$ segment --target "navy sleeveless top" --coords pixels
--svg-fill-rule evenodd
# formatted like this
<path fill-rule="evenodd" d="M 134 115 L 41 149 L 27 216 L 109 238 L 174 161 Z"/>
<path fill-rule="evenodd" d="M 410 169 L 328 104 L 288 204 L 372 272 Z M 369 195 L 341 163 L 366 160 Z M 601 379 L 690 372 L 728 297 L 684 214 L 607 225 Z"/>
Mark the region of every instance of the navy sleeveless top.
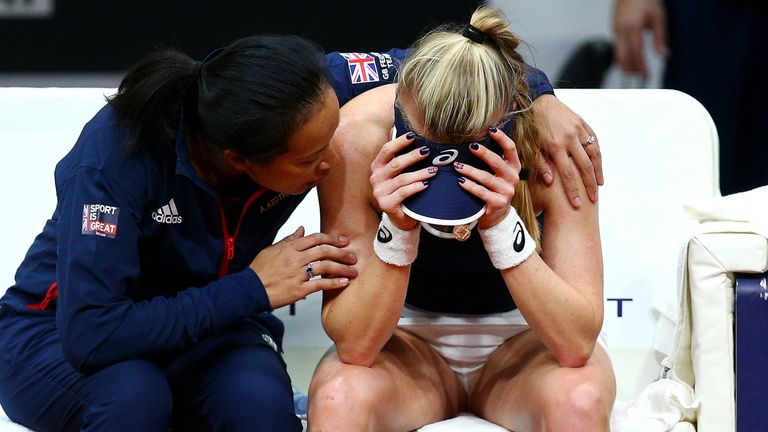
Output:
<path fill-rule="evenodd" d="M 412 264 L 406 300 L 406 304 L 425 310 L 447 313 L 474 314 L 486 314 L 510 311 L 517 308 L 499 270 L 493 267 L 476 227 L 467 241 L 462 241 L 438 237 L 421 228 L 419 248 L 416 261 Z M 398 136 L 407 131 L 402 115 L 395 106 L 395 126 Z"/>
<path fill-rule="evenodd" d="M 412 266 L 406 300 L 406 304 L 422 309 L 436 312 L 470 314 L 485 314 L 509 311 L 515 309 L 516 305 L 511 296 L 499 270 L 493 268 L 476 227 L 468 240 L 463 242 L 453 239 L 440 238 L 429 233 L 422 227 L 417 259 Z"/>

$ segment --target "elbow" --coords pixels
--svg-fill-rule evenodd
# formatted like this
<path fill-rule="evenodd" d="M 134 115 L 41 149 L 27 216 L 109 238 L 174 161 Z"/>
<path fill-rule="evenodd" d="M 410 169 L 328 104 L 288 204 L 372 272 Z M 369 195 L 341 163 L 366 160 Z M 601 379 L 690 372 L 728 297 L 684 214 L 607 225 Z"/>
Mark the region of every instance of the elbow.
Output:
<path fill-rule="evenodd" d="M 580 368 L 585 366 L 590 357 L 585 355 L 581 355 L 577 353 L 572 354 L 556 356 L 557 361 L 560 367 L 567 368 Z"/>
<path fill-rule="evenodd" d="M 61 348 L 65 360 L 77 371 L 81 373 L 92 373 L 105 368 L 111 364 L 104 356 L 99 354 L 99 348 L 100 344 L 96 342 L 94 337 L 88 338 L 79 337 L 77 332 L 67 331 L 66 327 L 60 327 Z"/>
<path fill-rule="evenodd" d="M 83 373 L 92 373 L 106 367 L 108 365 L 94 360 L 96 357 L 93 351 L 84 347 L 71 343 L 66 343 L 62 342 L 62 349 L 64 357 L 72 366 L 76 371 Z"/>
<path fill-rule="evenodd" d="M 584 367 L 592 356 L 595 348 L 595 341 L 590 342 L 584 341 L 583 343 L 575 344 L 571 344 L 553 350 L 553 354 L 560 367 L 569 368 L 579 368 Z"/>
<path fill-rule="evenodd" d="M 553 355 L 560 366 L 570 368 L 580 368 L 585 366 L 592 356 L 596 347 L 597 339 L 602 328 L 602 315 L 596 320 L 588 326 L 566 338 L 557 341 L 555 346 L 552 350 Z"/>
<path fill-rule="evenodd" d="M 345 364 L 367 367 L 371 367 L 379 353 L 381 346 L 377 345 L 371 338 L 354 338 L 345 333 L 349 330 L 345 328 L 337 328 L 331 324 L 330 320 L 322 319 L 323 326 L 326 333 L 334 343 L 336 352 L 340 360 Z"/>
<path fill-rule="evenodd" d="M 337 354 L 342 362 L 346 364 L 367 367 L 371 367 L 375 361 L 378 354 L 379 350 L 366 343 L 342 343 L 336 345 Z"/>

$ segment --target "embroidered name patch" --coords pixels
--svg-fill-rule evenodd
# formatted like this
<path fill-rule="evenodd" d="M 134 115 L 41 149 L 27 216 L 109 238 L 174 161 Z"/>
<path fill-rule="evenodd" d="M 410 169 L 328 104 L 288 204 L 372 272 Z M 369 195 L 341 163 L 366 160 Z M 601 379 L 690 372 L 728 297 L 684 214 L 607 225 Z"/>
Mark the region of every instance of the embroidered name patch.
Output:
<path fill-rule="evenodd" d="M 115 238 L 117 231 L 118 223 L 119 207 L 103 205 L 104 204 L 83 204 L 83 212 L 81 233 L 84 235 L 97 235 L 110 238 Z"/>

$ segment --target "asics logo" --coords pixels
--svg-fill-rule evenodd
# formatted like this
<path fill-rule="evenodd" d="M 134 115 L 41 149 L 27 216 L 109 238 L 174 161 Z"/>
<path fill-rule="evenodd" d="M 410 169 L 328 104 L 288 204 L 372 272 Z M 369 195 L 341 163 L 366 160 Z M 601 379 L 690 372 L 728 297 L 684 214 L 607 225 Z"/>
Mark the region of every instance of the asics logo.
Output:
<path fill-rule="evenodd" d="M 391 232 L 384 226 L 380 227 L 377 233 L 377 240 L 381 243 L 387 243 L 393 239 Z"/>
<path fill-rule="evenodd" d="M 525 237 L 522 224 L 519 220 L 515 225 L 514 232 L 514 238 L 513 247 L 514 251 L 519 253 L 524 249 L 525 245 Z"/>
<path fill-rule="evenodd" d="M 449 149 L 441 152 L 432 160 L 432 164 L 436 166 L 442 166 L 447 165 L 453 162 L 457 158 L 459 151 L 455 149 Z"/>

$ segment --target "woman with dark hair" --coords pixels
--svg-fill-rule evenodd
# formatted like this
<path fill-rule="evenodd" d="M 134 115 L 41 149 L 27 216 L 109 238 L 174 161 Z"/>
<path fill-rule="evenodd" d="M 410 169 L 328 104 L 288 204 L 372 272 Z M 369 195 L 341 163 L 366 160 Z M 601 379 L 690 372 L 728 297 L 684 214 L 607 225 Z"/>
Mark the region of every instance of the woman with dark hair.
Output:
<path fill-rule="evenodd" d="M 289 431 L 302 429 L 293 409 L 291 384 L 280 353 L 284 325 L 270 312 L 317 291 L 345 287 L 357 274 L 345 235 L 304 234 L 303 227 L 273 246 L 277 231 L 304 197 L 339 160 L 329 143 L 338 124 L 339 106 L 358 93 L 394 80 L 403 50 L 369 54 L 335 53 L 325 56 L 315 44 L 293 36 L 255 36 L 239 40 L 199 63 L 176 51 L 156 52 L 129 72 L 108 104 L 85 126 L 75 146 L 56 166 L 57 207 L 16 273 L 16 282 L 0 301 L 0 404 L 12 420 L 37 430 L 89 430 L 130 431 L 205 430 Z M 570 136 L 581 120 L 550 97 L 536 98 L 552 90 L 542 73 L 531 70 L 532 98 L 556 107 L 545 109 L 539 119 L 558 128 L 555 137 Z"/>
<path fill-rule="evenodd" d="M 10 419 L 37 430 L 167 431 L 170 425 L 179 430 L 217 430 L 280 431 L 301 430 L 301 423 L 294 414 L 291 386 L 280 352 L 283 324 L 269 312 L 318 290 L 342 287 L 356 275 L 345 237 L 316 234 L 305 236 L 302 227 L 282 241 L 272 246 L 277 231 L 305 195 L 339 159 L 328 144 L 338 124 L 338 102 L 327 76 L 325 57 L 315 44 L 293 36 L 255 36 L 236 41 L 201 64 L 175 51 L 156 52 L 129 72 L 108 104 L 86 125 L 73 149 L 56 165 L 55 177 L 58 200 L 55 212 L 33 244 L 16 275 L 16 283 L 0 301 L 0 401 Z"/>

